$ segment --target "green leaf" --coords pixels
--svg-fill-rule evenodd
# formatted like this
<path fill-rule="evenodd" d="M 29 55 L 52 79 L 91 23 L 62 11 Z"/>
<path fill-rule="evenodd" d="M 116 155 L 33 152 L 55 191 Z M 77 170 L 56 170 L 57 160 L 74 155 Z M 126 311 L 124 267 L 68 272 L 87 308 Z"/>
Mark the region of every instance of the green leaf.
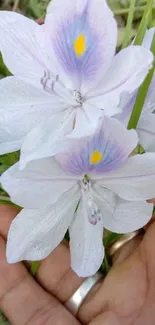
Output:
<path fill-rule="evenodd" d="M 134 45 L 141 45 L 143 41 L 146 31 L 151 21 L 152 15 L 153 4 L 153 0 L 147 0 L 147 3 L 145 9 L 140 25 L 138 29 L 137 35 L 134 42 Z"/>
<path fill-rule="evenodd" d="M 11 74 L 5 65 L 3 61 L 1 53 L 0 54 L 0 72 L 1 78 L 4 77 L 11 75 Z"/>
<path fill-rule="evenodd" d="M 121 234 L 114 233 L 110 232 L 109 231 L 105 237 L 104 235 L 104 245 L 105 247 L 110 245 L 112 243 L 119 238 L 120 238 Z"/>
<path fill-rule="evenodd" d="M 128 124 L 128 129 L 136 129 L 141 113 L 145 102 L 150 85 L 154 74 L 155 68 L 155 60 L 154 60 L 152 69 L 150 71 L 144 82 L 140 88 L 138 93 L 134 107 Z M 155 57 L 155 32 L 154 35 L 152 43 L 151 50 Z"/>
<path fill-rule="evenodd" d="M 129 12 L 128 17 L 127 23 L 125 31 L 124 38 L 122 46 L 122 49 L 126 47 L 129 43 L 131 38 L 132 26 L 134 14 L 135 4 L 136 4 L 136 0 L 131 0 Z"/>
<path fill-rule="evenodd" d="M 10 325 L 10 324 L 1 310 L 0 311 L 0 325 Z"/>
<path fill-rule="evenodd" d="M 36 274 L 38 269 L 41 262 L 39 261 L 35 261 L 37 262 L 33 262 L 32 261 L 31 266 L 30 272 L 32 276 L 36 276 L 34 275 Z"/>

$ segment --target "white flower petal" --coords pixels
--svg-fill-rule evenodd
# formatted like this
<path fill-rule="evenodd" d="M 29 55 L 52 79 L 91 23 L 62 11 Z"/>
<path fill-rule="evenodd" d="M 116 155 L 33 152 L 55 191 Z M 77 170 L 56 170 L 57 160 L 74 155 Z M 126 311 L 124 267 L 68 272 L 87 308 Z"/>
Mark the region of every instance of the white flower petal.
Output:
<path fill-rule="evenodd" d="M 0 83 L 0 154 L 2 154 L 20 149 L 21 144 L 25 136 L 39 123 L 48 119 L 56 110 L 59 111 L 66 107 L 64 104 L 53 98 L 53 96 L 36 87 L 33 86 L 23 81 L 16 77 L 9 77 L 1 80 Z"/>
<path fill-rule="evenodd" d="M 70 234 L 70 239 L 71 261 L 71 266 L 74 271 L 81 277 L 85 277 L 90 276 L 96 273 L 100 267 L 102 263 L 104 255 L 103 238 L 103 220 L 99 221 L 95 226 L 89 223 L 88 217 L 85 204 L 83 198 L 80 202 L 75 218 L 69 230 Z"/>
<path fill-rule="evenodd" d="M 37 125 L 28 135 L 24 140 L 23 145 L 21 149 L 20 168 L 23 170 L 29 161 L 39 159 L 52 156 L 56 154 L 60 149 L 62 145 L 62 141 L 65 135 L 69 133 L 73 129 L 75 113 L 72 109 L 68 109 L 68 110 L 58 114 L 51 118 Z"/>
<path fill-rule="evenodd" d="M 146 153 L 142 155 L 137 155 L 129 158 L 125 164 L 114 172 L 107 173 L 102 180 L 99 180 L 98 183 L 102 186 L 109 189 L 115 193 L 122 198 L 126 200 L 132 201 L 152 199 L 155 195 L 155 153 Z"/>
<path fill-rule="evenodd" d="M 46 32 L 51 40 L 53 51 L 56 57 L 61 70 L 63 70 L 66 74 L 71 76 L 74 86 L 81 86 L 81 91 L 84 92 L 91 88 L 95 83 L 99 81 L 107 70 L 114 54 L 115 54 L 117 35 L 117 30 L 116 21 L 114 20 L 112 12 L 107 5 L 106 1 L 94 0 L 78 0 L 74 1 L 66 0 L 63 1 L 59 0 L 52 0 L 48 8 L 45 23 Z M 79 45 L 80 52 L 76 51 L 74 46 L 79 36 L 82 36 L 83 44 L 82 49 Z"/>
<path fill-rule="evenodd" d="M 99 208 L 102 214 L 103 218 L 103 222 L 104 228 L 108 229 L 110 231 L 118 233 L 127 233 L 139 229 L 149 222 L 152 216 L 153 204 L 150 204 L 144 201 L 129 202 L 121 199 L 117 196 L 113 196 L 113 201 L 110 201 L 111 204 L 109 205 L 110 209 L 107 209 L 108 205 L 107 204 L 107 200 L 105 203 L 105 199 L 104 190 L 98 187 L 99 192 L 98 196 L 95 196 L 95 201 Z M 112 194 L 108 196 L 111 198 Z"/>
<path fill-rule="evenodd" d="M 152 216 L 153 206 L 153 204 L 150 204 L 144 201 L 145 202 L 140 202 L 138 201 L 134 202 L 130 202 L 117 198 L 115 210 L 111 220 L 109 220 L 109 224 L 105 225 L 105 227 L 113 232 L 120 233 L 126 233 L 134 231 L 141 228 L 148 223 Z"/>
<path fill-rule="evenodd" d="M 13 263 L 24 260 L 40 260 L 47 257 L 57 246 L 63 239 L 66 232 L 73 218 L 74 213 L 79 199 L 79 193 L 76 187 L 75 187 L 63 195 L 53 206 L 49 206 L 48 208 L 39 210 L 27 210 L 25 209 L 19 213 L 12 223 L 8 234 L 7 251 L 6 253 L 8 262 Z"/>
<path fill-rule="evenodd" d="M 135 202 L 129 202 L 121 199 L 115 194 L 113 192 L 103 188 L 101 188 L 97 183 L 93 185 L 93 193 L 95 201 L 101 212 L 103 219 L 103 224 L 105 228 L 113 232 L 120 233 L 125 233 L 133 231 L 138 229 L 144 226 L 150 220 L 152 216 L 153 204 L 149 204 L 146 202 L 137 201 Z"/>
<path fill-rule="evenodd" d="M 151 151 L 155 152 L 155 114 L 149 113 L 145 113 L 141 115 L 137 128 L 137 132 L 139 136 L 139 141 L 145 150 L 146 151 Z"/>
<path fill-rule="evenodd" d="M 153 57 L 151 52 L 144 48 L 140 46 L 131 46 L 119 52 L 114 58 L 109 70 L 103 79 L 101 84 L 95 91 L 95 92 L 91 94 L 92 98 L 93 99 L 89 99 L 90 103 L 95 105 L 97 107 L 101 108 L 101 104 L 103 101 L 102 109 L 105 109 L 107 114 L 108 106 L 109 108 L 109 116 L 114 105 L 116 115 L 118 112 L 118 105 L 123 94 L 126 93 L 132 94 L 142 83 L 152 65 Z M 110 104 L 110 108 L 109 105 L 109 99 L 111 95 Z"/>
<path fill-rule="evenodd" d="M 77 110 L 76 116 L 76 120 L 75 127 L 73 130 L 67 137 L 72 139 L 75 138 L 79 138 L 91 135 L 94 133 L 96 128 L 98 124 L 99 118 L 100 118 L 102 114 L 100 110 L 94 107 L 93 107 L 86 103 L 84 103 L 83 106 L 83 108 Z"/>
<path fill-rule="evenodd" d="M 111 190 L 104 188 L 101 187 L 98 183 L 99 182 L 93 182 L 92 189 L 93 187 L 93 196 L 95 200 L 95 202 L 99 207 L 102 206 L 102 214 L 103 220 L 109 219 L 114 212 L 115 207 L 116 203 L 116 194 L 111 191 Z"/>
<path fill-rule="evenodd" d="M 37 209 L 42 208 L 48 205 L 55 203 L 58 198 L 64 193 L 73 187 L 73 186 L 78 182 L 72 178 L 65 173 L 60 166 L 53 157 L 44 159 L 32 162 L 22 171 L 19 170 L 19 165 L 18 163 L 13 166 L 3 173 L 0 180 L 4 189 L 8 192 L 11 197 L 11 200 L 18 205 L 19 205 L 28 209 Z"/>
<path fill-rule="evenodd" d="M 50 60 L 49 51 L 49 45 L 45 36 L 44 30 L 44 26 L 41 26 L 32 20 L 27 18 L 22 15 L 15 13 L 7 11 L 0 11 L 0 49 L 2 53 L 4 61 L 9 70 L 15 75 L 21 76 L 28 79 L 32 82 L 39 83 L 44 74 L 44 71 L 48 69 L 53 70 L 52 60 Z"/>
<path fill-rule="evenodd" d="M 145 36 L 143 41 L 142 46 L 148 49 L 152 48 L 151 47 L 151 45 L 153 38 L 155 30 L 155 27 L 151 28 L 150 29 L 146 31 Z"/>

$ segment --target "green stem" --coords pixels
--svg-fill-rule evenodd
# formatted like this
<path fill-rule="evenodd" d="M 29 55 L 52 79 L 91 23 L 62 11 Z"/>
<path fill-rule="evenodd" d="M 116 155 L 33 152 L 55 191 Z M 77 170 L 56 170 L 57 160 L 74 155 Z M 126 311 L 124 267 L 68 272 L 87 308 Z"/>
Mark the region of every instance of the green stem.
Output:
<path fill-rule="evenodd" d="M 32 276 L 36 276 L 34 275 L 36 274 L 40 264 L 40 261 L 35 261 L 37 262 L 32 262 L 30 272 Z"/>
<path fill-rule="evenodd" d="M 120 15 L 128 15 L 128 14 L 130 10 L 130 8 L 125 8 L 123 9 L 118 9 L 113 11 L 115 16 Z M 134 12 L 137 13 L 135 12 L 142 11 L 143 12 L 145 10 L 146 6 L 138 6 L 134 8 Z M 154 5 L 152 9 L 155 10 L 155 6 Z"/>
<path fill-rule="evenodd" d="M 153 0 L 147 0 L 147 2 L 142 19 L 139 26 L 136 38 L 135 37 L 134 45 L 141 45 L 143 41 L 146 31 L 150 23 L 150 21 L 152 13 L 153 4 Z"/>
<path fill-rule="evenodd" d="M 128 124 L 128 129 L 136 129 L 141 113 L 145 102 L 150 85 L 154 74 L 155 68 L 155 60 L 154 60 L 152 69 L 150 71 L 141 87 L 140 87 L 135 104 Z M 152 40 L 151 50 L 155 57 L 155 34 L 154 32 L 153 42 Z"/>
<path fill-rule="evenodd" d="M 129 44 L 131 35 L 132 25 L 134 14 L 134 12 L 136 0 L 131 0 L 129 11 L 127 23 L 125 31 L 124 38 L 122 46 L 122 49 L 126 47 Z"/>
<path fill-rule="evenodd" d="M 0 196 L 0 201 L 2 201 L 11 202 L 10 197 L 5 196 L 1 195 Z"/>

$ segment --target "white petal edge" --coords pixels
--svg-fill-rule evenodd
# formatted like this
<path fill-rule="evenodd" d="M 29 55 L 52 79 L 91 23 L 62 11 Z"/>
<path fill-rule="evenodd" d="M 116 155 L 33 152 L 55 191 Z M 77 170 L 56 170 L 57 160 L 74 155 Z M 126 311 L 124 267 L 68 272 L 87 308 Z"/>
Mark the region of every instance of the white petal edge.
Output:
<path fill-rule="evenodd" d="M 6 11 L 0 11 L 0 49 L 2 53 L 3 58 L 6 65 L 12 74 L 28 79 L 32 83 L 38 83 L 39 86 L 41 77 L 43 77 L 45 70 L 51 70 L 51 66 L 54 74 L 55 74 L 54 67 L 52 63 L 49 52 L 50 47 L 44 32 L 44 25 L 41 26 L 32 20 L 28 18 L 23 15 L 17 13 Z"/>
<path fill-rule="evenodd" d="M 0 154 L 2 154 L 20 149 L 21 143 L 26 135 L 39 123 L 45 121 L 50 117 L 57 111 L 58 112 L 66 107 L 51 95 L 36 87 L 31 85 L 24 81 L 16 77 L 8 77 L 0 80 Z"/>
<path fill-rule="evenodd" d="M 85 205 L 83 198 L 80 202 L 75 218 L 70 228 L 69 227 L 70 239 L 71 263 L 72 269 L 76 272 L 79 277 L 87 277 L 92 275 L 96 273 L 100 267 L 102 263 L 104 257 L 103 236 L 103 220 L 99 221 L 95 226 L 89 223 L 88 217 Z"/>
<path fill-rule="evenodd" d="M 66 135 L 72 131 L 74 123 L 75 112 L 70 109 L 58 114 L 39 124 L 31 131 L 25 139 L 21 149 L 21 155 L 19 165 L 20 169 L 24 169 L 30 161 L 48 157 L 52 156 L 59 152 L 62 146 L 62 141 Z"/>
<path fill-rule="evenodd" d="M 109 189 L 115 193 L 123 199 L 131 201 L 141 201 L 151 199 L 155 196 L 155 153 L 144 153 L 146 154 L 133 156 L 128 158 L 127 162 L 121 167 L 115 171 L 108 173 L 103 176 L 102 180 L 98 180 L 98 182 L 101 186 Z"/>
<path fill-rule="evenodd" d="M 7 248 L 6 253 L 8 263 L 15 263 L 24 260 L 33 260 L 31 261 L 40 260 L 46 258 L 59 244 L 63 239 L 66 232 L 73 218 L 74 214 L 80 195 L 80 194 L 76 186 L 70 191 L 69 191 L 61 197 L 59 201 L 57 201 L 55 205 L 47 207 L 46 209 L 36 210 L 27 210 L 25 209 L 19 213 L 12 223 L 8 235 Z"/>
<path fill-rule="evenodd" d="M 144 201 L 135 201 L 130 202 L 125 200 L 120 199 L 117 195 L 115 195 L 112 191 L 108 193 L 106 189 L 101 188 L 97 183 L 94 188 L 95 192 L 94 193 L 95 201 L 97 205 L 100 209 L 103 217 L 103 224 L 106 229 L 112 232 L 121 233 L 126 233 L 134 231 L 141 228 L 148 223 L 152 216 L 153 204 L 150 204 Z"/>
<path fill-rule="evenodd" d="M 155 114 L 151 113 L 145 113 L 141 115 L 137 128 L 137 132 L 139 136 L 139 140 L 145 151 L 155 152 Z"/>
<path fill-rule="evenodd" d="M 29 163 L 27 167 L 22 171 L 19 170 L 19 164 L 17 163 L 1 175 L 0 181 L 3 187 L 9 194 L 13 203 L 28 209 L 36 209 L 43 208 L 56 202 L 60 197 L 62 195 L 69 190 L 75 185 L 77 184 L 77 180 L 75 180 L 66 174 L 55 160 L 54 158 L 46 158 Z"/>
<path fill-rule="evenodd" d="M 111 116 L 115 114 L 119 113 L 120 109 L 118 106 L 121 100 L 121 96 L 124 96 L 124 93 L 131 94 L 141 85 L 145 78 L 149 70 L 152 66 L 153 58 L 152 53 L 148 50 L 140 46 L 131 46 L 121 51 L 114 57 L 111 65 L 107 73 L 100 84 L 95 91 L 90 94 L 92 96 L 89 100 L 90 104 L 94 105 L 99 108 L 101 108 L 101 104 L 103 101 L 102 107 L 105 111 L 105 114 Z M 109 98 L 110 100 L 110 108 L 109 105 Z"/>

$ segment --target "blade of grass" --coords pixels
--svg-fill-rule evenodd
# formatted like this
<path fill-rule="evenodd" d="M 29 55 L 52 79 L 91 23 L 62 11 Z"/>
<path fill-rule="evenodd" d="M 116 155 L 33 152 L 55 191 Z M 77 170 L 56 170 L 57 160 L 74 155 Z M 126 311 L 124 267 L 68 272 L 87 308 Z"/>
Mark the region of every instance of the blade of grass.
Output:
<path fill-rule="evenodd" d="M 36 276 L 34 275 L 36 274 L 40 264 L 40 261 L 35 261 L 37 262 L 33 262 L 31 265 L 31 267 L 30 272 L 32 276 Z"/>
<path fill-rule="evenodd" d="M 18 11 L 20 0 L 15 0 L 14 3 L 12 11 L 16 12 L 17 11 Z"/>
<path fill-rule="evenodd" d="M 122 49 L 126 47 L 129 44 L 131 36 L 132 26 L 134 14 L 135 4 L 136 4 L 136 0 L 131 0 L 129 11 L 127 23 L 125 31 L 124 38 L 122 45 Z"/>
<path fill-rule="evenodd" d="M 117 16 L 119 16 L 126 15 L 124 16 L 128 15 L 130 8 L 122 8 L 124 9 L 119 9 L 113 10 L 114 15 Z M 146 6 L 135 6 L 134 12 L 136 13 L 137 12 L 142 12 L 140 11 L 144 12 L 146 8 Z M 154 4 L 152 9 L 155 10 L 155 7 Z"/>
<path fill-rule="evenodd" d="M 134 42 L 134 45 L 141 45 L 145 35 L 145 33 L 150 23 L 150 21 L 152 16 L 153 4 L 153 0 L 147 0 L 147 2 L 142 19 L 138 29 L 137 35 Z"/>
<path fill-rule="evenodd" d="M 145 102 L 150 85 L 154 74 L 155 68 L 155 60 L 154 60 L 152 69 L 150 71 L 144 82 L 140 88 L 138 93 L 136 101 L 128 124 L 128 129 L 136 129 L 141 113 Z M 155 57 L 155 34 L 154 32 L 153 42 L 152 40 L 151 50 Z"/>

